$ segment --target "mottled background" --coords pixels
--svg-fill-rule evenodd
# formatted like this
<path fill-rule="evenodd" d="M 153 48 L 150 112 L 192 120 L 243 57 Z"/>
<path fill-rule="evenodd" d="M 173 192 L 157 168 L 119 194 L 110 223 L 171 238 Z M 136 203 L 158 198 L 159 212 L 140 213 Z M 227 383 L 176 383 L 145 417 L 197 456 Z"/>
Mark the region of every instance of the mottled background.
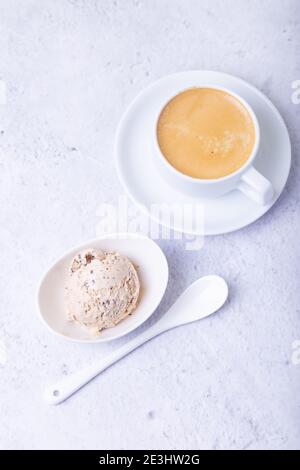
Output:
<path fill-rule="evenodd" d="M 6 102 L 0 104 L 0 240 L 2 267 L 0 274 L 1 315 L 0 320 L 0 448 L 62 448 L 95 449 L 118 448 L 173 449 L 300 448 L 299 366 L 292 362 L 292 342 L 300 339 L 299 287 L 300 175 L 299 158 L 300 144 L 299 129 L 300 105 L 291 103 L 292 82 L 300 78 L 300 4 L 297 0 L 0 0 L 0 78 L 6 83 Z M 125 108 L 142 88 L 166 74 L 189 69 L 212 69 L 238 75 L 254 84 L 273 100 L 286 120 L 293 144 L 293 166 L 287 187 L 278 203 L 263 219 L 239 232 L 205 239 L 203 248 L 197 252 L 186 252 L 182 241 L 160 241 L 170 263 L 171 279 L 161 313 L 190 282 L 202 275 L 213 272 L 223 275 L 229 282 L 231 294 L 228 306 L 212 319 L 171 332 L 146 345 L 107 371 L 71 399 L 58 407 L 48 407 L 41 397 L 46 384 L 91 362 L 127 339 L 106 346 L 69 344 L 51 335 L 40 322 L 36 313 L 35 295 L 40 276 L 52 261 L 70 247 L 94 236 L 97 222 L 96 209 L 103 202 L 115 203 L 124 192 L 117 178 L 113 161 L 113 143 L 116 126 Z"/>

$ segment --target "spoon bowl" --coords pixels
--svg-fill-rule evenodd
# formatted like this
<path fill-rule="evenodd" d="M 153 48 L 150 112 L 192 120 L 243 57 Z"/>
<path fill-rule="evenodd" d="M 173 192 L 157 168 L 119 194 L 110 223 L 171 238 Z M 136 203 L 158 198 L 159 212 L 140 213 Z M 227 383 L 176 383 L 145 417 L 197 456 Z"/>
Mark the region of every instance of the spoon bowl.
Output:
<path fill-rule="evenodd" d="M 74 248 L 54 263 L 42 279 L 38 291 L 38 307 L 42 321 L 52 332 L 66 339 L 86 343 L 111 341 L 127 334 L 145 322 L 155 310 L 159 304 L 166 290 L 169 274 L 167 260 L 161 249 L 154 241 L 147 237 L 139 234 L 124 233 L 105 235 Z M 138 304 L 132 315 L 127 317 L 114 327 L 102 331 L 99 336 L 92 336 L 81 326 L 67 320 L 67 316 L 64 298 L 64 290 L 70 264 L 73 257 L 79 252 L 88 248 L 116 251 L 128 257 L 137 268 L 141 286 Z"/>
<path fill-rule="evenodd" d="M 166 314 L 162 317 L 161 322 L 162 326 L 168 325 L 169 327 L 175 327 L 199 320 L 214 313 L 222 307 L 228 296 L 228 286 L 225 280 L 221 277 L 217 275 L 207 275 L 193 282 L 180 296 L 175 302 Z"/>

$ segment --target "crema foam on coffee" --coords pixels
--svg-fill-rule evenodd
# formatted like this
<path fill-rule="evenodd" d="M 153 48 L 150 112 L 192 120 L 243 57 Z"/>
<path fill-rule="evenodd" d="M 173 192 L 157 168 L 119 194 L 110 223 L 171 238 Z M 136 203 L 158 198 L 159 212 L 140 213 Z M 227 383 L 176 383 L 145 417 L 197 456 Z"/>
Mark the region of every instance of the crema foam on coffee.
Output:
<path fill-rule="evenodd" d="M 192 88 L 180 93 L 170 100 L 163 109 L 158 120 L 157 131 L 158 143 L 162 153 L 168 162 L 181 173 L 198 179 L 217 179 L 233 173 L 245 164 L 252 152 L 256 139 L 254 123 L 246 107 L 236 98 L 231 94 L 221 90 L 210 88 Z"/>

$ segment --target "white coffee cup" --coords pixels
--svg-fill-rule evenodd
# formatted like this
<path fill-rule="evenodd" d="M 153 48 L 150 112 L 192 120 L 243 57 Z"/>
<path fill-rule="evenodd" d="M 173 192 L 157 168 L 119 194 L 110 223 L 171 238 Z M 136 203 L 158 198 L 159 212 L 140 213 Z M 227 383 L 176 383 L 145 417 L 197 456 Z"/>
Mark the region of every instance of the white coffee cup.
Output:
<path fill-rule="evenodd" d="M 183 174 L 172 166 L 163 155 L 160 149 L 157 136 L 157 127 L 159 118 L 162 110 L 170 100 L 185 90 L 178 90 L 177 93 L 165 98 L 159 108 L 153 129 L 153 137 L 154 155 L 155 161 L 158 166 L 163 177 L 170 185 L 191 196 L 202 198 L 212 198 L 221 196 L 232 190 L 237 189 L 256 202 L 262 205 L 268 204 L 272 199 L 274 195 L 274 191 L 272 185 L 269 180 L 256 170 L 253 165 L 260 149 L 260 130 L 257 118 L 251 106 L 241 97 L 232 91 L 225 88 L 212 86 L 209 85 L 196 88 L 209 88 L 223 91 L 238 99 L 248 111 L 252 119 L 255 130 L 255 143 L 252 151 L 244 165 L 234 172 L 221 178 L 211 179 L 204 179 L 196 178 Z"/>

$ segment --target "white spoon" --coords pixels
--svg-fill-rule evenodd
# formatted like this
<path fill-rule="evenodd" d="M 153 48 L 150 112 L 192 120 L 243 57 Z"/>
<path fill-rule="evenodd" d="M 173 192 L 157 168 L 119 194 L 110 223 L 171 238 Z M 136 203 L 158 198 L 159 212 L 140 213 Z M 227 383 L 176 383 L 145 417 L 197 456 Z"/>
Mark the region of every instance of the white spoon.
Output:
<path fill-rule="evenodd" d="M 206 317 L 217 311 L 226 301 L 228 294 L 228 288 L 224 279 L 215 275 L 211 275 L 200 278 L 187 288 L 176 301 L 166 314 L 145 332 L 130 341 L 117 349 L 115 351 L 86 368 L 65 378 L 46 390 L 45 398 L 49 404 L 57 405 L 65 400 L 96 376 L 103 371 L 135 349 L 144 343 L 158 335 L 168 330 Z"/>

